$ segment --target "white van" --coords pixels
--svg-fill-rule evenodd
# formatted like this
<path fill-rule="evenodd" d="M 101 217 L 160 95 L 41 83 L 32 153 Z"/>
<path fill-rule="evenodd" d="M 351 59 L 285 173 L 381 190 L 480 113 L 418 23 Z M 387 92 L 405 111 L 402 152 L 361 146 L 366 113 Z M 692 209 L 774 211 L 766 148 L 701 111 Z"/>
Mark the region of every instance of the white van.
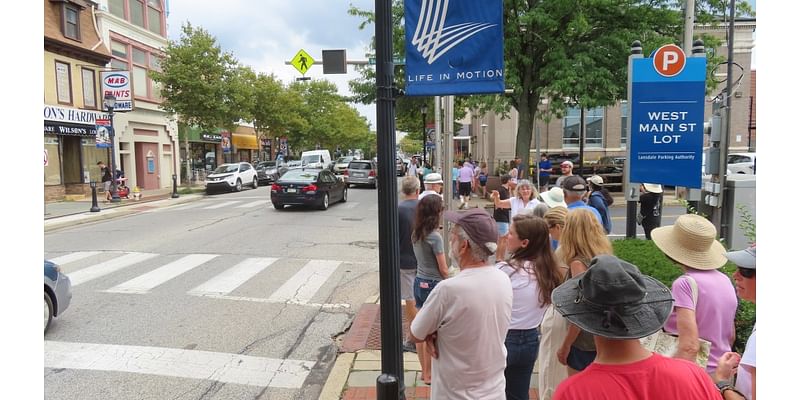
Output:
<path fill-rule="evenodd" d="M 332 167 L 332 161 L 330 153 L 328 150 L 313 150 L 302 152 L 301 157 L 301 163 L 306 167 L 311 168 L 328 169 Z"/>

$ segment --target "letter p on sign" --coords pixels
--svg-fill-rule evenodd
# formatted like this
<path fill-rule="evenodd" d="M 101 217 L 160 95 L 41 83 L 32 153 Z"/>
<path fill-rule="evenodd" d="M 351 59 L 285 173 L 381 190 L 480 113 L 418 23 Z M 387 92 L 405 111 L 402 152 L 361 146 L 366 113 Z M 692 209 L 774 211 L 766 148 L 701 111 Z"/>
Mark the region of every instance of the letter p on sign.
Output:
<path fill-rule="evenodd" d="M 672 77 L 681 73 L 686 63 L 686 58 L 685 54 L 681 48 L 673 44 L 669 44 L 661 47 L 655 51 L 653 59 L 654 69 L 661 75 L 667 77 Z"/>

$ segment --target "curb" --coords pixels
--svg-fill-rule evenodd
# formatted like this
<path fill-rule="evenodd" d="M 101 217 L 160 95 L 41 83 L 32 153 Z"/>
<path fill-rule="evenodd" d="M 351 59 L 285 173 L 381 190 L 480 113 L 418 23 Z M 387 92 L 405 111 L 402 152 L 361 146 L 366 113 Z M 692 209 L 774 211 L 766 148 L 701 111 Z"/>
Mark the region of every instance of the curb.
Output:
<path fill-rule="evenodd" d="M 325 383 L 320 394 L 320 400 L 339 400 L 348 380 L 355 358 L 355 353 L 340 353 L 337 357 L 336 361 Z"/>

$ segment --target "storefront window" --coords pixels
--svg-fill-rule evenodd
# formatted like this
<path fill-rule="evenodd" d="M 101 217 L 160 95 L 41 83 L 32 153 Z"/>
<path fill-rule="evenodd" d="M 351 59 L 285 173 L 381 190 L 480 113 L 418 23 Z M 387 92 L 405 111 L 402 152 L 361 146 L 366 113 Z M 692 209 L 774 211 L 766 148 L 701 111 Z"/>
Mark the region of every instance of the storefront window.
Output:
<path fill-rule="evenodd" d="M 85 183 L 92 181 L 99 182 L 101 181 L 101 176 L 99 167 L 96 165 L 98 161 L 103 161 L 110 169 L 109 149 L 96 147 L 96 142 L 95 138 L 82 138 L 83 158 L 83 172 Z"/>
<path fill-rule="evenodd" d="M 59 139 L 57 136 L 49 135 L 44 135 L 44 150 L 47 155 L 47 164 L 44 168 L 44 185 L 58 185 L 62 184 L 61 173 L 61 161 L 59 149 Z"/>

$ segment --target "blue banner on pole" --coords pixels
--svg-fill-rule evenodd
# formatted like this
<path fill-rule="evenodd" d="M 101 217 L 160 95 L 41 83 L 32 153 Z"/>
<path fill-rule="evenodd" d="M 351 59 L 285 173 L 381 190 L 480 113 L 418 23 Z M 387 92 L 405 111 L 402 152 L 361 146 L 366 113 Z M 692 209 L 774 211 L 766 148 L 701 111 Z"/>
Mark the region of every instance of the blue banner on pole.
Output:
<path fill-rule="evenodd" d="M 494 93 L 504 93 L 503 32 L 503 0 L 405 0 L 406 62 L 406 95 L 419 96 Z"/>
<path fill-rule="evenodd" d="M 676 55 L 678 50 L 668 49 L 665 56 L 658 54 L 653 58 L 633 59 L 632 75 L 630 154 L 630 181 L 699 188 L 702 183 L 702 159 L 706 62 L 705 57 L 692 57 L 680 59 L 683 53 Z M 673 65 L 685 62 L 678 68 Z"/>

